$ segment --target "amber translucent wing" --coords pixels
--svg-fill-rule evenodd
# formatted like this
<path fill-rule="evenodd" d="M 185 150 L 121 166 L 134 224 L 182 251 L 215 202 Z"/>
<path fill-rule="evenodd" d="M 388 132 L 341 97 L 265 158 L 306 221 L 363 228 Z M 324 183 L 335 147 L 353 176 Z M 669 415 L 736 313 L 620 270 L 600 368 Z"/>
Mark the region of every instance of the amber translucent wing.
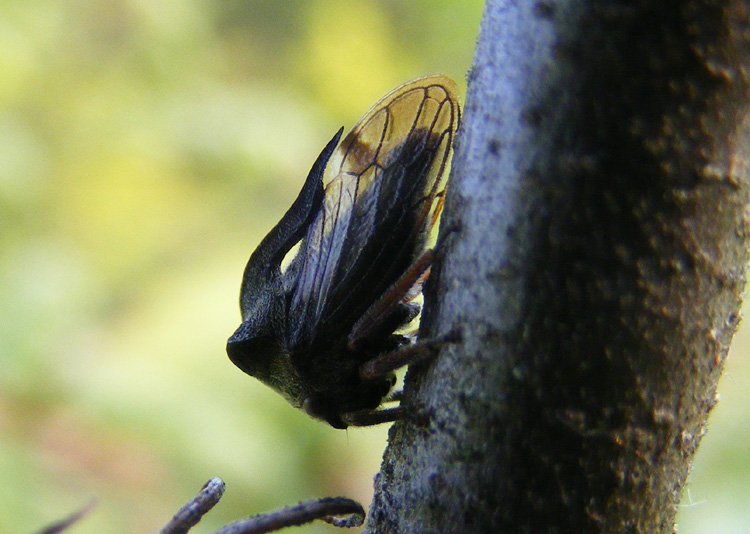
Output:
<path fill-rule="evenodd" d="M 294 285 L 290 306 L 288 340 L 291 348 L 327 343 L 348 334 L 348 330 L 376 299 L 392 285 L 423 250 L 427 236 L 441 208 L 445 177 L 453 139 L 460 120 L 460 112 L 455 84 L 448 77 L 437 75 L 414 80 L 396 88 L 372 107 L 347 136 L 330 158 L 324 177 L 325 195 L 323 207 L 309 228 L 294 264 Z"/>

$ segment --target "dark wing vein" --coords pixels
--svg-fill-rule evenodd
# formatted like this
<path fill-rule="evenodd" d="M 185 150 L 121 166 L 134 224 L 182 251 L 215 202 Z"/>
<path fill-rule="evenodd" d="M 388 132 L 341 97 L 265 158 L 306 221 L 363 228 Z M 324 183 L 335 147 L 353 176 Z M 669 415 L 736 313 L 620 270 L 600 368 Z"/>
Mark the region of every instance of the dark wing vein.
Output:
<path fill-rule="evenodd" d="M 368 112 L 337 149 L 329 163 L 323 208 L 309 229 L 297 259 L 300 263 L 297 281 L 291 296 L 288 339 L 291 350 L 303 346 L 312 349 L 330 344 L 347 335 L 351 327 L 375 300 L 388 289 L 421 253 L 440 204 L 434 200 L 439 196 L 453 136 L 458 126 L 459 112 L 454 86 L 446 77 L 436 76 L 407 83 L 387 95 Z"/>

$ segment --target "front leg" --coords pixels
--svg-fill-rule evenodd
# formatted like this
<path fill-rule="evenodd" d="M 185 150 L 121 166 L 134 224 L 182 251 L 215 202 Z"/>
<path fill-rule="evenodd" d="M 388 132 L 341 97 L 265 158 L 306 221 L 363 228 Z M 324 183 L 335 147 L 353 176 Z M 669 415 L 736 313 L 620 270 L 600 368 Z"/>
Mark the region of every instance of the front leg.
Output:
<path fill-rule="evenodd" d="M 361 365 L 358 373 L 364 382 L 381 379 L 401 367 L 436 356 L 441 347 L 447 343 L 454 343 L 460 341 L 461 337 L 459 331 L 454 331 L 437 339 L 420 341 L 383 354 Z M 359 410 L 340 414 L 341 420 L 348 426 L 370 426 L 404 419 L 409 415 L 404 406 L 400 405 L 392 408 Z M 388 395 L 382 402 L 400 401 L 402 397 L 402 391 L 397 391 Z"/>
<path fill-rule="evenodd" d="M 382 354 L 362 364 L 359 369 L 359 376 L 364 381 L 371 381 L 382 377 L 404 366 L 434 357 L 446 343 L 455 343 L 461 340 L 460 332 L 453 331 L 436 339 L 419 340 L 414 343 L 402 347 L 393 351 Z"/>

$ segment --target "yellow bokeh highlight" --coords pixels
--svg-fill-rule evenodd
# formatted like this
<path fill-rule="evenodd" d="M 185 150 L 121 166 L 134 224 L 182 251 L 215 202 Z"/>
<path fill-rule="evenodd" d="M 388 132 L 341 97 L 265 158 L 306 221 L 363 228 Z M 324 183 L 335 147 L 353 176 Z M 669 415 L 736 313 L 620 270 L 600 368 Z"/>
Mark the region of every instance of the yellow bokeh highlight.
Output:
<path fill-rule="evenodd" d="M 322 97 L 344 117 L 359 116 L 388 89 L 404 81 L 409 76 L 408 59 L 396 52 L 397 48 L 391 27 L 380 3 L 360 0 L 321 0 L 310 4 L 308 13 L 305 40 L 299 67 L 317 94 Z"/>
<path fill-rule="evenodd" d="M 79 161 L 77 165 L 66 169 L 70 175 L 61 177 L 58 186 L 59 202 L 57 206 L 60 229 L 65 237 L 74 241 L 103 272 L 117 272 L 135 262 L 145 254 L 151 255 L 171 246 L 170 240 L 183 227 L 187 225 L 186 206 L 191 203 L 192 192 L 189 183 L 177 174 L 178 168 L 144 154 L 129 151 L 100 154 L 96 157 Z"/>

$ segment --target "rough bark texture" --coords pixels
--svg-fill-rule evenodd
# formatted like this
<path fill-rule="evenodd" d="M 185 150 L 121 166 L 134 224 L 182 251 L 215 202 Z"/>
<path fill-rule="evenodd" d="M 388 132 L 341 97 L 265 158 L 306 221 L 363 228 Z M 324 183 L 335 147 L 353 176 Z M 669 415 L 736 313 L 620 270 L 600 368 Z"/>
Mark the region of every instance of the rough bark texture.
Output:
<path fill-rule="evenodd" d="M 464 341 L 443 351 L 437 360 L 409 371 L 405 403 L 418 416 L 393 426 L 365 532 L 648 532 L 671 532 L 681 492 L 715 397 L 716 386 L 738 318 L 748 256 L 748 80 L 750 21 L 746 1 L 489 1 L 484 15 L 444 217 L 444 261 L 433 270 L 422 334 L 435 335 L 460 327 Z"/>

